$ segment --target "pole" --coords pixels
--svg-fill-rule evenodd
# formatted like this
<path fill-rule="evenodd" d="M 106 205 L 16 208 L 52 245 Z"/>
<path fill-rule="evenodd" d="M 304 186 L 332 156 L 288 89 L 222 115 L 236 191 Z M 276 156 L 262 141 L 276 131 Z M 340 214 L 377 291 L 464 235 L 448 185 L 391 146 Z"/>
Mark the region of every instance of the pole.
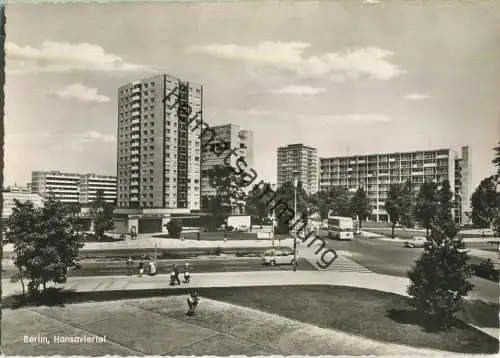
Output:
<path fill-rule="evenodd" d="M 297 260 L 296 255 L 297 250 L 296 245 L 296 225 L 294 225 L 294 235 L 293 233 L 294 241 L 294 263 L 293 270 L 296 271 Z M 297 186 L 295 181 L 294 184 L 294 217 L 294 222 L 295 222 L 297 207 Z"/>
<path fill-rule="evenodd" d="M 274 204 L 274 200 L 273 198 L 273 202 L 272 217 L 272 226 L 271 230 L 272 242 L 272 246 L 274 249 L 274 242 L 275 228 L 274 223 L 275 225 L 275 217 Z"/>

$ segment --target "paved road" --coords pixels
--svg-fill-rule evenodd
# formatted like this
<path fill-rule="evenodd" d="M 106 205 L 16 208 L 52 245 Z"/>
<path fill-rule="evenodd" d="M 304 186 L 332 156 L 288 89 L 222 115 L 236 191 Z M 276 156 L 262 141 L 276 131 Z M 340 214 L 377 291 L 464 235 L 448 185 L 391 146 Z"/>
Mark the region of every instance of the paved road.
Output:
<path fill-rule="evenodd" d="M 268 271 L 291 270 L 292 265 L 284 265 L 272 266 L 262 265 L 259 258 L 232 258 L 228 259 L 210 259 L 202 260 L 198 259 L 178 260 L 159 260 L 158 265 L 158 273 L 169 273 L 174 263 L 178 265 L 182 269 L 185 262 L 188 262 L 193 275 L 197 273 L 220 272 Z M 82 261 L 80 269 L 70 271 L 68 276 L 78 277 L 87 276 L 102 276 L 127 275 L 127 268 L 124 261 Z M 298 269 L 303 271 L 316 270 L 314 266 L 304 259 L 298 259 Z M 4 265 L 5 271 L 1 272 L 3 277 L 11 277 L 16 271 L 12 265 Z M 137 264 L 134 264 L 132 270 L 133 274 L 137 274 Z"/>
<path fill-rule="evenodd" d="M 351 241 L 338 241 L 329 239 L 325 239 L 326 245 L 330 248 L 339 251 L 347 252 L 351 254 L 350 259 L 359 264 L 376 273 L 400 277 L 407 277 L 407 272 L 414 264 L 416 260 L 421 254 L 423 249 L 418 248 L 414 249 L 405 248 L 401 242 L 394 242 L 381 240 L 370 238 L 357 238 Z M 473 275 L 471 282 L 475 285 L 474 294 L 478 297 L 484 297 L 490 300 L 496 298 L 497 301 L 500 291 L 498 283 L 477 277 Z M 479 258 L 472 258 L 472 262 L 479 262 Z M 475 245 L 468 245 L 468 247 L 477 247 L 481 244 Z M 324 234 L 320 230 L 320 235 Z"/>

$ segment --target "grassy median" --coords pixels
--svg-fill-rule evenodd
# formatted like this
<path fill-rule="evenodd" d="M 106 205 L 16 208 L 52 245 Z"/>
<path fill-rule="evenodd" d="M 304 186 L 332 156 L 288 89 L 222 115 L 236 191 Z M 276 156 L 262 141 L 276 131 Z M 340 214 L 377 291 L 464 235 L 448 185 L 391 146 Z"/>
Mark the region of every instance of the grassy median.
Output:
<path fill-rule="evenodd" d="M 325 328 L 333 329 L 380 341 L 407 345 L 417 347 L 464 353 L 488 354 L 498 352 L 499 342 L 493 338 L 457 320 L 451 330 L 436 332 L 422 323 L 419 316 L 409 307 L 407 298 L 399 295 L 371 290 L 350 287 L 328 286 L 277 286 L 272 287 L 241 287 L 200 289 L 199 293 L 203 296 L 276 314 L 292 319 Z M 498 325 L 498 307 L 478 303 L 474 303 L 475 306 L 469 306 L 465 318 L 473 318 L 473 323 L 487 319 L 489 326 Z"/>

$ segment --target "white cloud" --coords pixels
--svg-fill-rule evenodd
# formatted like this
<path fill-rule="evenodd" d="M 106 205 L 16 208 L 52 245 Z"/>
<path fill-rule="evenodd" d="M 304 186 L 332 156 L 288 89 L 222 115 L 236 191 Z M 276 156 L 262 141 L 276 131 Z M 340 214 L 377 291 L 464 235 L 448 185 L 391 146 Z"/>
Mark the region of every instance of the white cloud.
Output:
<path fill-rule="evenodd" d="M 367 47 L 350 50 L 340 53 L 325 53 L 318 56 L 307 56 L 303 53 L 311 46 L 307 43 L 295 42 L 274 42 L 266 41 L 254 46 L 242 46 L 231 44 L 210 44 L 191 48 L 190 50 L 207 54 L 224 59 L 242 61 L 253 64 L 271 66 L 292 72 L 299 76 L 309 78 L 322 78 L 327 77 L 334 81 L 354 80 L 362 77 L 366 77 L 379 80 L 388 80 L 406 73 L 399 66 L 388 61 L 395 53 L 375 47 Z"/>
<path fill-rule="evenodd" d="M 116 135 L 110 134 L 103 134 L 95 131 L 92 131 L 85 133 L 81 136 L 84 141 L 98 141 L 111 142 L 115 142 L 116 140 Z"/>
<path fill-rule="evenodd" d="M 322 88 L 316 88 L 308 86 L 300 86 L 290 85 L 292 86 L 285 87 L 278 90 L 274 90 L 270 92 L 272 93 L 279 94 L 302 95 L 315 95 L 321 93 L 326 92 L 326 89 Z"/>
<path fill-rule="evenodd" d="M 403 97 L 404 99 L 409 100 L 416 101 L 430 99 L 435 98 L 432 96 L 427 94 L 415 93 L 410 93 L 412 94 L 408 94 Z"/>
<path fill-rule="evenodd" d="M 23 47 L 11 42 L 7 42 L 5 46 L 6 50 L 7 71 L 11 73 L 26 73 L 43 71 L 46 72 L 65 72 L 74 70 L 97 71 L 122 71 L 127 72 L 146 71 L 147 67 L 142 65 L 129 63 L 125 62 L 121 57 L 108 53 L 101 47 L 95 44 L 83 43 L 72 44 L 67 42 L 60 42 L 44 41 L 39 48 L 27 46 Z"/>
<path fill-rule="evenodd" d="M 87 103 L 94 102 L 109 102 L 111 99 L 103 95 L 97 94 L 97 88 L 90 88 L 78 83 L 69 85 L 59 90 L 50 93 L 64 99 L 70 99 L 80 101 Z"/>
<path fill-rule="evenodd" d="M 362 114 L 356 113 L 337 115 L 339 114 L 307 114 L 299 113 L 277 112 L 258 110 L 250 110 L 243 113 L 256 119 L 262 118 L 263 119 L 268 118 L 285 123 L 299 122 L 309 126 L 313 125 L 320 126 L 324 126 L 340 122 L 349 123 L 384 123 L 392 121 L 388 116 L 380 114 Z"/>

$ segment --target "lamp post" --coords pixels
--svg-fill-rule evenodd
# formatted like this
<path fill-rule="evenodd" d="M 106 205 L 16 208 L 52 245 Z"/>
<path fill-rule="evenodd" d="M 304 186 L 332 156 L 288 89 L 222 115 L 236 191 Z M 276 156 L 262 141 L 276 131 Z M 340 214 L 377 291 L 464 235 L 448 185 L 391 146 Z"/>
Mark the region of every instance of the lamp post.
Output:
<path fill-rule="evenodd" d="M 294 187 L 294 221 L 295 221 L 297 209 L 297 195 L 298 179 L 297 172 L 294 172 L 294 179 L 293 183 Z M 297 236 L 296 225 L 294 225 L 293 233 L 294 245 L 294 260 L 293 271 L 296 271 L 297 261 L 297 239 L 296 241 Z"/>

